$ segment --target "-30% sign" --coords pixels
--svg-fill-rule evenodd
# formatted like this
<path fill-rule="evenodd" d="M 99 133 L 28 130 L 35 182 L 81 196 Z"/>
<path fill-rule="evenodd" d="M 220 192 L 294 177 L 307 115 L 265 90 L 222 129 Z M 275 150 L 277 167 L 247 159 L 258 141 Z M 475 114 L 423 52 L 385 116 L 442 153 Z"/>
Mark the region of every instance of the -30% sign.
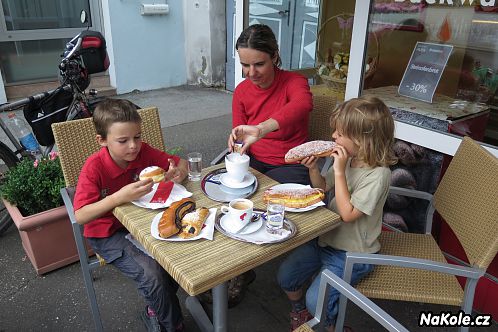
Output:
<path fill-rule="evenodd" d="M 413 91 L 423 93 L 427 93 L 427 85 L 422 84 L 418 84 L 412 83 L 410 90 Z"/>

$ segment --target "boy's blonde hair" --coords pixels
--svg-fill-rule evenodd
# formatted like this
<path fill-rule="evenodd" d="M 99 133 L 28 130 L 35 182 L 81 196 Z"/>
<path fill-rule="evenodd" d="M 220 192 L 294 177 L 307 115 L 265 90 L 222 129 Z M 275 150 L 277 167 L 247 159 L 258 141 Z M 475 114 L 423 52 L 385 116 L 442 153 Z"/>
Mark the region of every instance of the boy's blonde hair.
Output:
<path fill-rule="evenodd" d="M 141 118 L 137 111 L 136 106 L 128 100 L 120 99 L 106 99 L 98 104 L 93 114 L 93 122 L 95 126 L 97 134 L 106 140 L 109 127 L 113 124 L 119 122 L 126 122 L 141 123 Z"/>
<path fill-rule="evenodd" d="M 372 167 L 381 166 L 389 166 L 395 164 L 397 161 L 392 148 L 394 143 L 394 122 L 390 110 L 379 98 L 367 96 L 353 99 L 347 101 L 338 106 L 332 113 L 330 120 L 330 124 L 333 132 L 337 130 L 343 135 L 352 140 L 359 148 L 356 158 L 361 161 Z"/>

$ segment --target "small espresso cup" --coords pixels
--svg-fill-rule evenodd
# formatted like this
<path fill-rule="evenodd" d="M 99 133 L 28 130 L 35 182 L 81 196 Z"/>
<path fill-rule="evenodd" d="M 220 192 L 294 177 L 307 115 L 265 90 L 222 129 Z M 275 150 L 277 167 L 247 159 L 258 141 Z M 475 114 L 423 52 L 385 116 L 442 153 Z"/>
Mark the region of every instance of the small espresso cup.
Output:
<path fill-rule="evenodd" d="M 243 156 L 238 153 L 231 153 L 225 157 L 225 165 L 229 179 L 235 183 L 239 183 L 243 181 L 244 177 L 248 172 L 250 159 L 248 155 L 244 154 Z"/>
<path fill-rule="evenodd" d="M 232 233 L 236 233 L 249 223 L 252 217 L 253 213 L 253 202 L 247 199 L 241 199 L 235 199 L 231 201 L 228 206 L 221 206 L 221 212 L 227 215 L 228 220 L 225 224 L 225 229 Z"/>

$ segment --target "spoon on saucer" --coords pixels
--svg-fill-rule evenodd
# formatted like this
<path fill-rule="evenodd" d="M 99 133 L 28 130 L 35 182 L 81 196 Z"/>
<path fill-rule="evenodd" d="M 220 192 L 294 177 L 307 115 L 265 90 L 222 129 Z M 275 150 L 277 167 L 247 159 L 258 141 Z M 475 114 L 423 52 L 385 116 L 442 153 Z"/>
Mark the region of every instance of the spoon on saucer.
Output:
<path fill-rule="evenodd" d="M 249 223 L 247 224 L 235 233 L 240 233 L 244 230 L 252 223 L 259 221 L 261 218 L 261 214 L 257 213 L 253 213 L 253 214 Z"/>

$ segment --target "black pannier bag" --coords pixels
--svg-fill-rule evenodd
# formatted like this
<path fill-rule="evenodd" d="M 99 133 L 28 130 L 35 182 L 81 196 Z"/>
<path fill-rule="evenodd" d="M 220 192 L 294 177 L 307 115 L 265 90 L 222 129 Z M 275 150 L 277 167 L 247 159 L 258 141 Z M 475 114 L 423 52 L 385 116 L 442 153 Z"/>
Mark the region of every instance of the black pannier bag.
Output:
<path fill-rule="evenodd" d="M 80 52 L 81 57 L 83 64 L 86 69 L 88 74 L 92 74 L 106 71 L 110 64 L 106 49 L 106 42 L 104 38 L 101 33 L 96 31 L 87 30 L 80 33 L 80 37 L 82 38 L 82 42 Z"/>
<path fill-rule="evenodd" d="M 31 100 L 23 109 L 24 117 L 30 125 L 39 143 L 44 146 L 52 145 L 55 142 L 51 126 L 52 123 L 62 122 L 66 120 L 68 109 L 71 104 L 74 94 L 61 88 L 56 90 L 51 94 L 44 98 L 38 101 Z"/>

